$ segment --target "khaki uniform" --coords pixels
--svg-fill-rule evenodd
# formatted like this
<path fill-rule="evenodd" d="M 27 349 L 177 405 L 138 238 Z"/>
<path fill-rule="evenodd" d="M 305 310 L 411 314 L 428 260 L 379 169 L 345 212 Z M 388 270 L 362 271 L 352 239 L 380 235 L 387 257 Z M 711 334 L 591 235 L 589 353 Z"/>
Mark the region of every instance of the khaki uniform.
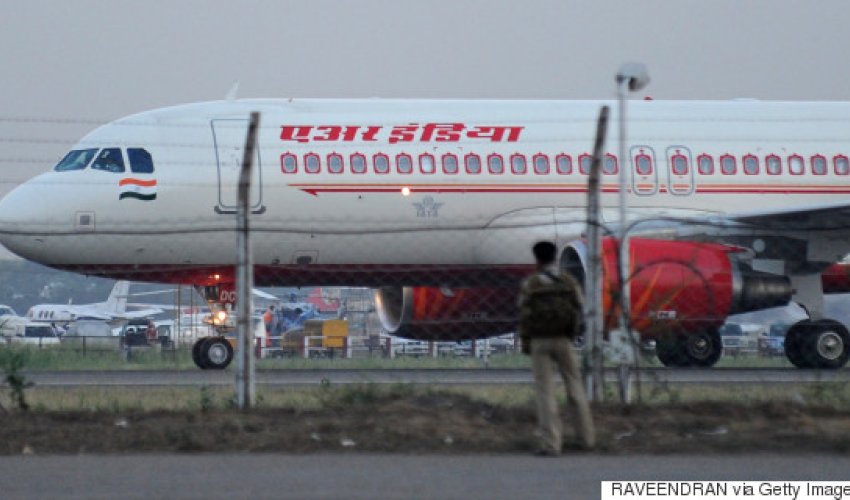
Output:
<path fill-rule="evenodd" d="M 568 405 L 577 424 L 576 428 L 581 445 L 588 450 L 595 445 L 595 431 L 589 406 L 583 387 L 578 361 L 572 340 L 567 337 L 539 337 L 532 331 L 520 331 L 522 342 L 531 342 L 530 351 L 535 382 L 536 404 L 539 431 L 541 440 L 541 449 L 549 452 L 560 453 L 562 446 L 562 423 L 557 406 L 554 388 L 553 371 L 556 367 L 564 380 Z M 522 283 L 519 300 L 520 308 L 531 290 L 543 281 L 552 280 L 547 275 L 536 273 Z M 566 274 L 559 277 L 575 284 L 574 280 Z"/>

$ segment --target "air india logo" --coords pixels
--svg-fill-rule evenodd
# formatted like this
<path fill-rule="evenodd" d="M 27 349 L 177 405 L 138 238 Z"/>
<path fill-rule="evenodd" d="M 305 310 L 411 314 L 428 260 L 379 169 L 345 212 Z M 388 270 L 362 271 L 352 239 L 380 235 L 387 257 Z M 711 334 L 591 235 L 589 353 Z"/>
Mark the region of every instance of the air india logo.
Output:
<path fill-rule="evenodd" d="M 157 196 L 157 182 L 155 179 L 147 180 L 132 178 L 124 178 L 119 181 L 120 192 L 119 197 L 119 201 L 127 198 L 131 198 L 144 201 L 148 201 L 155 200 Z"/>

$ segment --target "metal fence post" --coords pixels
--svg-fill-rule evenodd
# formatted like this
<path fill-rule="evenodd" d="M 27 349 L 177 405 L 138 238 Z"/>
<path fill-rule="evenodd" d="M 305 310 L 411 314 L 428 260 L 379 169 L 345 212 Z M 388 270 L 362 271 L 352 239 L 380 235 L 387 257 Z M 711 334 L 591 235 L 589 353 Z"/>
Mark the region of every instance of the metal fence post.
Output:
<path fill-rule="evenodd" d="M 601 220 L 600 215 L 600 169 L 606 133 L 609 110 L 608 106 L 603 106 L 600 111 L 588 184 L 587 234 L 588 242 L 588 273 L 585 289 L 586 298 L 585 323 L 585 337 L 587 344 L 585 351 L 585 359 L 590 361 L 584 364 L 589 367 L 588 394 L 592 401 L 602 401 L 604 397 L 604 390 L 602 345 L 603 339 L 602 296 Z"/>
<path fill-rule="evenodd" d="M 254 368 L 252 317 L 253 309 L 252 291 L 253 287 L 253 268 L 250 238 L 250 202 L 251 172 L 260 117 L 259 112 L 251 112 L 238 187 L 238 235 L 237 296 L 239 305 L 238 316 L 238 362 L 236 375 L 237 401 L 239 409 L 249 409 L 255 405 L 256 395 L 255 391 Z"/>

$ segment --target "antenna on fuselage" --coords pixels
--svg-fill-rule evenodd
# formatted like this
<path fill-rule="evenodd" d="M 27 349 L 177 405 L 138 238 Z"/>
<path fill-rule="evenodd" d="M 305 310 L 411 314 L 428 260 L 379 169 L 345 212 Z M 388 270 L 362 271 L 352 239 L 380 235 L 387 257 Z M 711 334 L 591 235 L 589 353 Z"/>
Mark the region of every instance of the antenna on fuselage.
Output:
<path fill-rule="evenodd" d="M 224 99 L 228 101 L 232 101 L 236 100 L 239 88 L 239 80 L 235 81 L 233 85 L 227 93 Z"/>

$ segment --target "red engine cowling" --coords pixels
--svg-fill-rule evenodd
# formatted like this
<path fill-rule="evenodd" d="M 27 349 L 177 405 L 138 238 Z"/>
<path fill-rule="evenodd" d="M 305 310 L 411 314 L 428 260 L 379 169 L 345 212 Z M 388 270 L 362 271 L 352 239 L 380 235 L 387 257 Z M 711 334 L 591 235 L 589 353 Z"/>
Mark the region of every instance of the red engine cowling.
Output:
<path fill-rule="evenodd" d="M 432 287 L 385 287 L 375 290 L 376 311 L 384 328 L 391 334 L 408 338 L 424 340 L 459 340 L 489 337 L 515 331 L 518 309 L 516 303 L 518 289 L 510 288 L 462 288 L 452 289 Z"/>
<path fill-rule="evenodd" d="M 792 290 L 788 277 L 755 271 L 735 257 L 737 248 L 716 244 L 630 238 L 630 258 L 629 289 L 632 326 L 645 337 L 651 338 L 672 328 L 688 331 L 704 328 L 715 328 L 722 324 L 729 315 L 785 305 L 790 301 Z M 616 305 L 620 279 L 618 271 L 618 242 L 611 237 L 603 240 L 603 306 L 606 328 L 612 328 L 618 323 L 619 309 Z M 583 241 L 571 243 L 562 253 L 560 265 L 571 272 L 583 283 L 586 272 L 586 247 Z"/>

